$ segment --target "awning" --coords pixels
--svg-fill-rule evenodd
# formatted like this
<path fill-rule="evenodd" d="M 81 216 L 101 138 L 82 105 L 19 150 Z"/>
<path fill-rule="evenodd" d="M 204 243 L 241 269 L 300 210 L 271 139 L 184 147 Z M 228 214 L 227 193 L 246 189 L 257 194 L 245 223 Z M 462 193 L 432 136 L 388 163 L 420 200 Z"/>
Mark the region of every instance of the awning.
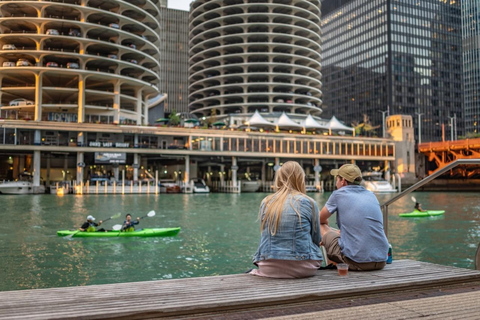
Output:
<path fill-rule="evenodd" d="M 258 112 L 258 109 L 246 123 L 246 125 L 258 127 L 273 127 L 277 126 L 275 124 L 268 121 L 261 116 Z"/>
<path fill-rule="evenodd" d="M 158 119 L 154 121 L 156 122 L 167 122 L 171 119 L 165 118 L 158 118 Z"/>
<path fill-rule="evenodd" d="M 306 129 L 322 129 L 327 130 L 329 129 L 328 126 L 319 124 L 311 115 L 308 115 L 306 119 L 302 122 L 302 126 Z"/>
<path fill-rule="evenodd" d="M 295 122 L 288 117 L 284 111 L 276 123 L 279 129 L 288 129 L 292 130 L 303 129 L 303 126 Z"/>
<path fill-rule="evenodd" d="M 220 121 L 213 123 L 212 126 L 225 126 L 226 124 L 224 122 Z"/>
<path fill-rule="evenodd" d="M 342 130 L 353 131 L 353 133 L 355 129 L 351 127 L 346 126 L 339 121 L 335 116 L 332 116 L 331 120 L 329 121 L 327 125 L 328 129 L 333 130 Z"/>
<path fill-rule="evenodd" d="M 197 123 L 200 121 L 196 119 L 187 119 L 183 121 L 185 122 L 183 123 Z"/>

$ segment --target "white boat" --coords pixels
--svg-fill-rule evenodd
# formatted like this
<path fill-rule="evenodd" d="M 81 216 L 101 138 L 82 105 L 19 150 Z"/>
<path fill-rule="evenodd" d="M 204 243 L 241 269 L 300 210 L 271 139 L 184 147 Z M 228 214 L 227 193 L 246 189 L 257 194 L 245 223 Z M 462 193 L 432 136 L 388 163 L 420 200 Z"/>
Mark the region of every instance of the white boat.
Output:
<path fill-rule="evenodd" d="M 25 194 L 33 194 L 33 183 L 29 181 L 7 181 L 0 184 L 0 194 L 14 194 L 18 195 Z"/>
<path fill-rule="evenodd" d="M 198 178 L 196 179 L 191 179 L 191 183 L 193 186 L 193 192 L 196 193 L 210 193 L 210 190 L 203 179 Z"/>
<path fill-rule="evenodd" d="M 254 192 L 258 191 L 261 186 L 261 181 L 257 180 L 241 180 L 241 192 Z"/>
<path fill-rule="evenodd" d="M 368 172 L 362 173 L 362 179 L 363 177 L 362 185 L 368 190 L 377 193 L 390 193 L 397 192 L 389 182 L 382 177 L 382 172 L 372 171 L 373 172 Z"/>

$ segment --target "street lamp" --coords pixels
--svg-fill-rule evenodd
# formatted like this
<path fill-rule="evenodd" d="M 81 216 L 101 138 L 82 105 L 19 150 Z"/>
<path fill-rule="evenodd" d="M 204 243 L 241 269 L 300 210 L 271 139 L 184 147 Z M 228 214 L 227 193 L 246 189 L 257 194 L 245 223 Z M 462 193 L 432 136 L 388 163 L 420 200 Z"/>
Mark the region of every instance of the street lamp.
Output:
<path fill-rule="evenodd" d="M 453 117 L 447 117 L 450 119 L 451 125 L 450 123 L 451 129 L 451 141 L 457 140 L 457 128 L 456 115 L 455 113 Z"/>
<path fill-rule="evenodd" d="M 386 121 L 385 118 L 386 120 L 385 114 L 389 115 L 389 110 L 383 111 L 379 111 L 381 110 L 377 111 L 382 113 L 382 118 L 383 134 L 383 138 L 386 138 L 385 121 Z"/>
<path fill-rule="evenodd" d="M 424 114 L 422 113 L 414 113 L 418 115 L 418 144 L 422 143 L 421 142 L 421 116 Z"/>

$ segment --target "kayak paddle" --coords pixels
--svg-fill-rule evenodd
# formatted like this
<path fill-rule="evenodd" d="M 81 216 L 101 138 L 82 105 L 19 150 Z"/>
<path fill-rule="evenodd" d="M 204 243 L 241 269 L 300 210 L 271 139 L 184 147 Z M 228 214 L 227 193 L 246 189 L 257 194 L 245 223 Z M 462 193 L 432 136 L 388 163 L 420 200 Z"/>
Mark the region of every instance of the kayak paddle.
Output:
<path fill-rule="evenodd" d="M 119 218 L 121 215 L 121 213 L 118 213 L 102 221 L 102 223 L 103 223 L 109 220 Z M 66 239 L 70 239 L 79 232 L 81 231 L 79 230 L 77 230 L 77 231 L 65 237 Z"/>
<path fill-rule="evenodd" d="M 146 215 L 139 218 L 140 220 L 146 217 L 152 217 L 156 215 L 155 211 L 151 210 L 153 211 L 151 211 Z M 124 225 L 117 224 L 112 227 L 112 230 L 117 231 L 121 230 L 123 226 Z"/>

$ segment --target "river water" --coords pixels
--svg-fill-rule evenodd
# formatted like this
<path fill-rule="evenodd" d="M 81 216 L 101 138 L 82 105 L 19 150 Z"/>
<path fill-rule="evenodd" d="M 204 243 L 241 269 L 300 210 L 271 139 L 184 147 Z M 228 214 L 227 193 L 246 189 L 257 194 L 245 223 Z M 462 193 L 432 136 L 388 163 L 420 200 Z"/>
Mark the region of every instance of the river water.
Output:
<path fill-rule="evenodd" d="M 259 204 L 266 194 L 259 193 L 245 194 L 114 195 L 56 196 L 51 195 L 1 196 L 0 201 L 0 243 L 2 279 L 0 283 L 0 291 L 167 279 L 240 273 L 252 268 L 251 258 L 257 248 L 260 232 L 257 218 Z M 446 209 L 445 216 L 433 218 L 399 218 L 398 213 L 412 211 L 413 203 L 409 195 L 389 207 L 389 240 L 393 247 L 394 259 L 412 259 L 459 267 L 474 268 L 474 255 L 480 239 L 480 197 L 475 193 L 413 193 L 424 209 Z M 90 213 L 100 221 L 119 212 L 136 216 L 146 215 L 151 209 L 156 211 L 156 217 L 142 219 L 140 227 L 183 227 L 178 236 L 162 238 L 129 238 L 65 239 L 56 235 L 56 230 L 71 229 L 79 226 Z M 322 208 L 330 193 L 320 194 L 310 194 Z M 123 217 L 116 220 L 105 222 L 106 228 L 123 222 Z M 381 204 L 393 195 L 378 195 Z"/>

